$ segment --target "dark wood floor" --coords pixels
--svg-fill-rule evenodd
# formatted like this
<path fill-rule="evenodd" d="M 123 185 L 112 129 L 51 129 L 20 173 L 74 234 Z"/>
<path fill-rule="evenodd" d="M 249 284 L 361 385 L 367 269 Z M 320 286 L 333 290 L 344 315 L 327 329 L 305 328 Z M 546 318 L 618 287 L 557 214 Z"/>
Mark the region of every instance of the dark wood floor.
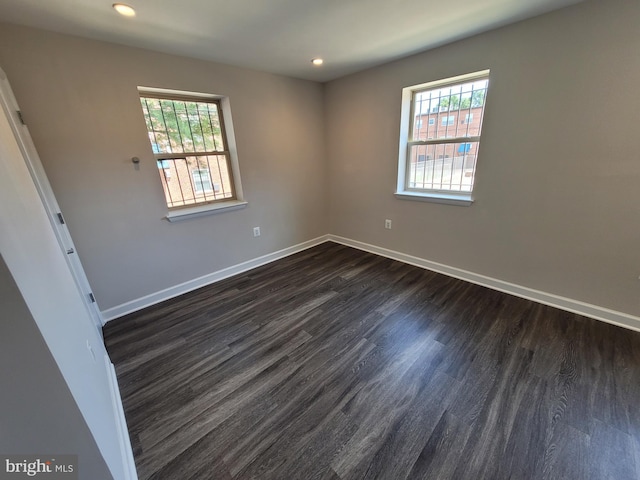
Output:
<path fill-rule="evenodd" d="M 332 243 L 325 244 L 109 323 L 105 328 L 105 340 L 117 371 L 140 479 L 393 479 L 604 479 L 640 479 L 640 334 Z"/>

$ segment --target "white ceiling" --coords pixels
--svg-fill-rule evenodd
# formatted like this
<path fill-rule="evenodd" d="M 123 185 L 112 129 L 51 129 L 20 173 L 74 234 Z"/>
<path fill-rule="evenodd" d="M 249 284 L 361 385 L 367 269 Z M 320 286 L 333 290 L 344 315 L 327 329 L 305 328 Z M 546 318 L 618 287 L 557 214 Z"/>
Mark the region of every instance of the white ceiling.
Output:
<path fill-rule="evenodd" d="M 123 0 L 137 10 L 137 17 L 123 18 L 112 9 L 113 0 L 0 0 L 0 21 L 21 24 L 85 37 L 230 64 L 311 80 L 326 81 L 500 26 L 577 3 L 583 0 L 210 0 Z M 310 59 L 320 56 L 326 63 L 320 67 L 311 66 Z"/>

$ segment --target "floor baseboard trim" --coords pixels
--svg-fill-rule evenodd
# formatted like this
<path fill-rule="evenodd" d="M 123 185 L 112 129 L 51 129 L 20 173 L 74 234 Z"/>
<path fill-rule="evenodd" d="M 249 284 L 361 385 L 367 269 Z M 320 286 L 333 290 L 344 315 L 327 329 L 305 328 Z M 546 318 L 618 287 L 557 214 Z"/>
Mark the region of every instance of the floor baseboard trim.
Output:
<path fill-rule="evenodd" d="M 108 309 L 101 312 L 105 323 L 128 314 L 200 288 L 244 272 L 316 246 L 329 240 L 329 234 L 265 255 L 223 269 L 163 290 L 145 296 Z"/>
<path fill-rule="evenodd" d="M 399 252 L 343 237 L 328 234 L 328 240 L 405 263 L 423 268 L 509 294 L 574 313 L 632 330 L 640 332 L 640 318 L 632 315 L 549 293 L 540 291 L 494 278 L 460 269 Z"/>
<path fill-rule="evenodd" d="M 101 312 L 105 323 L 120 317 L 244 272 L 305 250 L 325 242 L 331 241 L 422 268 L 426 269 L 509 294 L 622 327 L 640 332 L 640 318 L 632 315 L 576 300 L 537 290 L 432 261 L 400 252 L 332 234 L 328 234 L 316 238 L 206 275 L 120 305 Z"/>

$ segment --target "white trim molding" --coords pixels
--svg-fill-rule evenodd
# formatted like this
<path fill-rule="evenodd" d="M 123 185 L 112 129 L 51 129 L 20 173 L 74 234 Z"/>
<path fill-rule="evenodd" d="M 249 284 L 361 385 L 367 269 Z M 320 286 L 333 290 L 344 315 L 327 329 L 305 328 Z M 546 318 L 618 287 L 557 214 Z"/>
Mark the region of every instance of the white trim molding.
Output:
<path fill-rule="evenodd" d="M 329 241 L 337 243 L 446 275 L 529 300 L 632 330 L 640 332 L 640 317 L 609 309 L 595 305 L 526 287 L 407 254 L 336 235 L 328 234 L 323 236 L 220 270 L 106 310 L 101 312 L 106 322 L 191 291 L 269 263 Z"/>
<path fill-rule="evenodd" d="M 426 193 L 407 191 L 403 191 L 394 194 L 396 198 L 403 200 L 410 200 L 436 203 L 449 205 L 462 206 L 469 206 L 473 204 L 474 200 L 469 194 L 468 196 L 462 195 L 438 193 Z"/>
<path fill-rule="evenodd" d="M 358 241 L 334 235 L 328 235 L 328 240 L 405 263 L 419 267 L 512 295 L 598 320 L 635 331 L 640 331 L 640 317 L 609 309 L 595 305 L 537 290 L 468 271 L 399 252 Z"/>
<path fill-rule="evenodd" d="M 225 279 L 252 269 L 305 250 L 323 243 L 329 240 L 329 234 L 308 241 L 228 267 L 163 290 L 145 296 L 102 311 L 102 315 L 106 322 L 153 305 Z"/>
<path fill-rule="evenodd" d="M 118 431 L 121 456 L 123 463 L 124 480 L 138 480 L 132 448 L 125 416 L 122 404 L 120 390 L 118 384 L 115 368 L 111 362 L 107 353 L 104 358 L 110 385 L 112 403 L 114 415 L 114 420 Z"/>
<path fill-rule="evenodd" d="M 224 213 L 245 208 L 249 203 L 245 201 L 241 201 L 233 200 L 232 201 L 208 204 L 192 207 L 176 209 L 168 212 L 165 218 L 170 222 L 174 222 L 209 215 L 220 213 Z"/>

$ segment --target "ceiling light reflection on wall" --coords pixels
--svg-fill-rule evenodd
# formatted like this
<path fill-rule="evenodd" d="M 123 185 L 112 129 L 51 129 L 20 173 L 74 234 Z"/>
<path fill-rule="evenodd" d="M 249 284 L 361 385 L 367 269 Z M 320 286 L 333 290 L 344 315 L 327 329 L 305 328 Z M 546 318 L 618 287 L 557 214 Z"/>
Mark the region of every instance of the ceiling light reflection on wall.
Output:
<path fill-rule="evenodd" d="M 111 6 L 119 13 L 124 16 L 131 17 L 135 16 L 136 14 L 135 10 L 130 6 L 125 4 L 119 3 L 115 3 Z"/>

